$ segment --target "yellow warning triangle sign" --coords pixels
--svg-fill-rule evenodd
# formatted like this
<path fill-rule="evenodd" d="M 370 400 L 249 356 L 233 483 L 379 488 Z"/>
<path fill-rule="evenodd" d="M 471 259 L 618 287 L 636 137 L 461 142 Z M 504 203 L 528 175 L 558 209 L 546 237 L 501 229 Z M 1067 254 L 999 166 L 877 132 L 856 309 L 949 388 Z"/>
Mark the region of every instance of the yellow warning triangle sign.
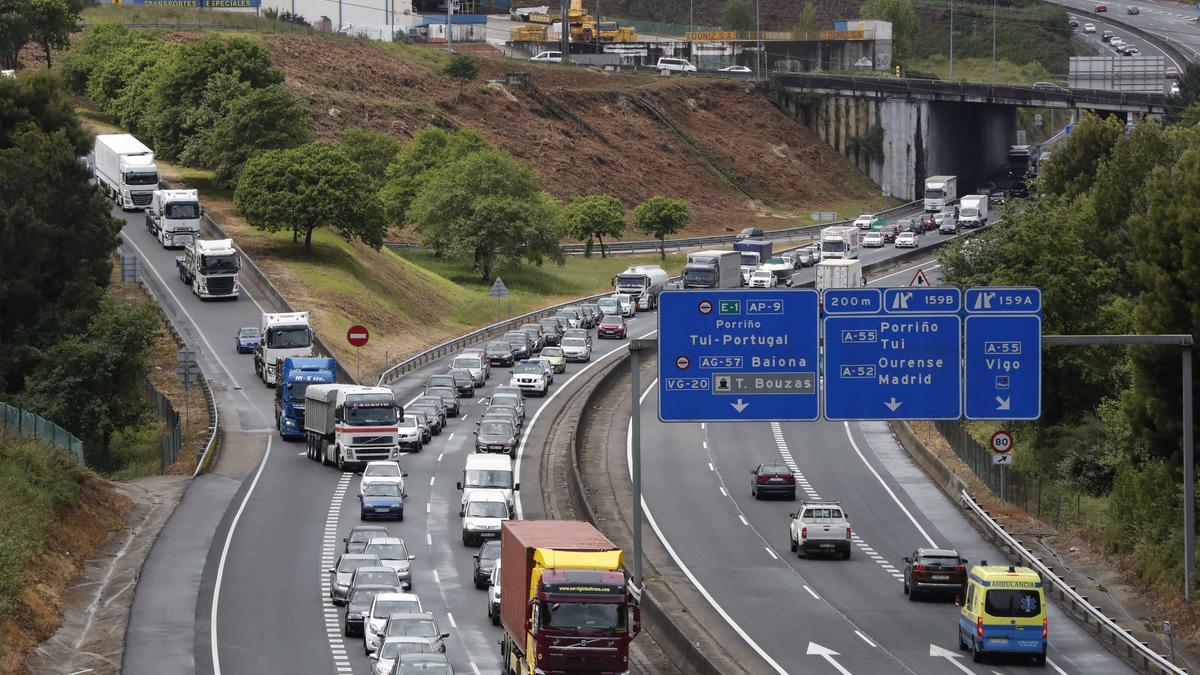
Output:
<path fill-rule="evenodd" d="M 928 279 L 923 269 L 919 267 L 908 285 L 909 287 L 918 286 L 928 287 L 932 285 Z"/>

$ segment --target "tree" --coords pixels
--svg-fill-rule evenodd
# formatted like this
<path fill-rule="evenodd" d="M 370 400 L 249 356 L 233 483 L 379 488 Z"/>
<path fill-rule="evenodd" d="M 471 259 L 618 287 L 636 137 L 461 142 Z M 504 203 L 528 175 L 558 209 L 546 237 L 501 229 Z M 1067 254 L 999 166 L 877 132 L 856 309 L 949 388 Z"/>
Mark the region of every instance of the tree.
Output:
<path fill-rule="evenodd" d="M 145 395 L 145 380 L 149 371 L 148 350 L 159 328 L 150 303 L 130 305 L 104 299 L 84 330 L 65 333 L 67 337 L 46 350 L 45 359 L 27 377 L 25 391 L 18 400 L 22 406 L 34 411 L 70 431 L 85 441 L 88 464 L 103 470 L 116 468 L 110 452 L 112 436 L 116 431 L 140 423 L 149 411 Z"/>
<path fill-rule="evenodd" d="M 343 150 L 351 160 L 357 164 L 369 178 L 378 190 L 383 185 L 388 167 L 400 152 L 402 146 L 394 137 L 382 132 L 353 127 L 343 133 L 341 144 Z"/>
<path fill-rule="evenodd" d="M 447 76 L 458 81 L 460 86 L 459 92 L 456 101 L 460 98 L 466 82 L 474 80 L 478 74 L 479 68 L 475 61 L 467 55 L 461 54 L 454 54 L 444 68 L 443 73 Z"/>
<path fill-rule="evenodd" d="M 283 85 L 271 85 L 258 89 L 230 74 L 218 73 L 209 78 L 204 97 L 187 119 L 197 131 L 186 143 L 180 158 L 186 163 L 214 168 L 214 178 L 224 186 L 234 187 L 245 163 L 252 157 L 266 150 L 295 147 L 309 141 L 310 112 L 296 98 L 289 88 Z"/>
<path fill-rule="evenodd" d="M 615 238 L 622 236 L 626 226 L 626 215 L 624 206 L 618 198 L 605 195 L 591 195 L 575 199 L 564 211 L 563 218 L 567 234 L 581 240 L 586 240 L 585 256 L 591 257 L 593 238 L 599 239 L 602 257 L 607 257 L 602 237 L 607 236 Z"/>
<path fill-rule="evenodd" d="M 72 112 L 73 106 L 58 77 L 41 71 L 16 80 L 0 79 L 0 158 L 0 246 L 5 253 L 0 263 L 0 392 L 19 392 L 28 373 L 41 362 L 41 350 L 78 330 L 94 312 L 111 273 L 111 259 L 122 223 L 110 217 L 111 204 L 101 196 L 76 158 L 90 149 L 93 142 Z"/>
<path fill-rule="evenodd" d="M 665 236 L 678 232 L 686 226 L 689 220 L 689 215 L 686 203 L 681 200 L 674 200 L 659 196 L 654 196 L 639 204 L 633 211 L 633 227 L 643 233 L 654 237 L 660 240 L 660 255 L 665 260 Z"/>
<path fill-rule="evenodd" d="M 532 169 L 499 150 L 489 149 L 470 153 L 433 171 L 423 183 L 409 210 L 408 218 L 425 244 L 446 255 L 469 258 L 484 283 L 491 280 L 493 270 L 499 265 L 517 265 L 523 262 L 541 263 L 546 259 L 562 262 L 563 255 L 558 245 L 561 235 L 557 202 L 539 190 L 537 178 Z"/>
<path fill-rule="evenodd" d="M 816 32 L 820 29 L 814 0 L 807 0 L 804 4 L 799 21 L 795 28 L 797 32 L 811 33 Z"/>
<path fill-rule="evenodd" d="M 408 222 L 408 210 L 431 171 L 472 153 L 487 148 L 487 143 L 479 133 L 473 130 L 465 129 L 452 134 L 436 127 L 420 131 L 402 149 L 387 169 L 385 183 L 380 193 L 385 215 L 389 223 L 399 227 Z"/>
<path fill-rule="evenodd" d="M 736 31 L 750 31 L 755 29 L 755 14 L 753 8 L 748 0 L 730 0 L 720 15 L 721 26 L 727 30 Z"/>
<path fill-rule="evenodd" d="M 1086 111 L 1081 120 L 1072 126 L 1071 134 L 1061 146 L 1054 151 L 1053 160 L 1038 179 L 1038 186 L 1043 193 L 1073 197 L 1089 191 L 1096 177 L 1096 171 L 1102 160 L 1108 158 L 1124 133 L 1124 124 L 1116 117 L 1102 118 Z"/>
<path fill-rule="evenodd" d="M 42 47 L 48 69 L 52 65 L 52 49 L 66 49 L 70 44 L 69 36 L 75 30 L 83 8 L 81 0 L 25 0 L 25 13 L 28 18 L 29 39 Z"/>
<path fill-rule="evenodd" d="M 1132 222 L 1138 233 L 1133 242 L 1136 257 L 1135 270 L 1142 292 L 1137 295 L 1134 317 L 1135 332 L 1142 334 L 1200 334 L 1200 240 L 1196 227 L 1200 212 L 1200 150 L 1190 148 L 1172 166 L 1155 172 L 1145 186 L 1147 207 L 1144 214 L 1134 215 Z M 1179 359 L 1178 350 L 1146 347 L 1132 350 L 1133 386 L 1125 401 L 1125 408 L 1131 424 L 1159 457 L 1175 462 L 1180 459 L 1182 434 Z"/>
<path fill-rule="evenodd" d="M 249 160 L 243 168 L 234 196 L 235 206 L 253 227 L 271 232 L 292 229 L 294 242 L 303 233 L 306 252 L 312 252 L 312 232 L 319 227 L 335 227 L 347 239 L 358 239 L 377 249 L 381 247 L 384 231 L 382 214 L 368 178 L 337 145 L 315 142 L 288 149 L 266 151 Z"/>
<path fill-rule="evenodd" d="M 892 22 L 893 46 L 893 63 L 904 63 L 913 56 L 913 41 L 918 25 L 912 0 L 867 0 L 860 9 L 861 16 L 865 19 L 874 19 Z"/>
<path fill-rule="evenodd" d="M 29 24 L 29 17 L 26 11 L 26 0 L 0 0 L 0 61 L 6 69 L 18 67 L 18 55 L 23 46 L 28 42 L 31 28 Z"/>

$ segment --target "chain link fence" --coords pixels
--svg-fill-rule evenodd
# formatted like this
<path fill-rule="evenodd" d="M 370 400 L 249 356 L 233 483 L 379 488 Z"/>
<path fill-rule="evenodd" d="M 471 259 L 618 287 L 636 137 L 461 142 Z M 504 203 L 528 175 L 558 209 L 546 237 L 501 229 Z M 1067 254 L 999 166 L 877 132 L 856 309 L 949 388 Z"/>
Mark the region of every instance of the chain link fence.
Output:
<path fill-rule="evenodd" d="M 84 464 L 84 449 L 82 441 L 58 425 L 31 412 L 0 402 L 0 432 L 13 435 L 38 438 L 70 452 L 76 457 L 80 464 Z"/>
<path fill-rule="evenodd" d="M 1006 502 L 1058 527 L 1066 520 L 1076 521 L 1081 517 L 1081 495 L 1063 489 L 1057 482 L 1040 479 L 1031 479 L 1008 465 L 994 464 L 992 451 L 970 435 L 964 424 L 959 421 L 936 421 L 935 427 L 955 453 L 992 492 Z"/>
<path fill-rule="evenodd" d="M 147 380 L 146 385 L 147 396 L 156 418 L 164 424 L 165 430 L 160 442 L 161 462 L 161 470 L 165 470 L 175 462 L 181 452 L 183 440 L 181 417 L 167 397 L 157 390 L 151 382 Z"/>

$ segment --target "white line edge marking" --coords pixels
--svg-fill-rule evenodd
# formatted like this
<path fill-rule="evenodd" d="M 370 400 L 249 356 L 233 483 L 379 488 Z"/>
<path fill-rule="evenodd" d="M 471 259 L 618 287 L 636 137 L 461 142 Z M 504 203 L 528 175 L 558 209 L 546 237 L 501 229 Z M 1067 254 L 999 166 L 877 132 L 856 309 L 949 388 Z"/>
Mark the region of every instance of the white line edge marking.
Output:
<path fill-rule="evenodd" d="M 804 589 L 815 599 L 821 600 L 819 595 L 810 587 L 807 585 L 803 585 Z"/>
<path fill-rule="evenodd" d="M 915 518 L 880 475 L 864 456 L 853 436 L 848 422 L 843 422 L 845 432 L 856 454 L 893 500 L 921 534 L 932 548 L 936 548 L 937 544 Z"/>
<path fill-rule="evenodd" d="M 877 645 L 868 638 L 865 634 L 858 630 L 854 630 L 855 634 L 865 642 L 871 647 L 877 647 Z"/>
<path fill-rule="evenodd" d="M 764 548 L 768 554 L 773 558 L 771 559 L 777 560 L 779 559 L 778 555 L 773 552 L 769 547 L 764 546 Z"/>
<path fill-rule="evenodd" d="M 219 598 L 226 560 L 237 525 L 249 499 L 253 493 L 269 457 L 274 436 L 267 436 L 267 446 L 254 477 L 235 514 L 230 524 L 219 561 L 212 597 L 210 616 L 210 635 L 212 662 L 214 675 L 221 675 L 221 670 L 219 662 L 219 646 L 217 633 Z"/>
<path fill-rule="evenodd" d="M 1057 665 L 1054 661 L 1047 657 L 1047 661 L 1056 671 L 1062 675 L 1068 675 L 1067 672 Z"/>
<path fill-rule="evenodd" d="M 658 525 L 644 497 L 640 500 L 648 523 L 670 556 L 693 585 L 718 614 L 773 670 L 781 675 L 788 675 L 786 670 L 777 662 L 731 617 L 702 584 L 671 545 Z M 628 457 L 632 450 L 632 421 L 627 426 L 627 440 L 626 445 L 627 465 L 632 469 Z M 642 393 L 638 400 L 639 407 L 651 391 L 655 391 L 656 377 L 650 383 L 646 391 Z"/>

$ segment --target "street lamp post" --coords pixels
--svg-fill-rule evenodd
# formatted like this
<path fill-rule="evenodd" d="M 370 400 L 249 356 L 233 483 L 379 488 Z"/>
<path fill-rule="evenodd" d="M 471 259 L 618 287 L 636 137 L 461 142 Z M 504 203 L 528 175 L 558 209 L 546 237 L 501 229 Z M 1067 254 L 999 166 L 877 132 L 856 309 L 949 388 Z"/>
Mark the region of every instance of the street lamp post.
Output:
<path fill-rule="evenodd" d="M 954 0 L 950 0 L 950 30 L 949 53 L 949 80 L 953 80 L 954 52 Z"/>
<path fill-rule="evenodd" d="M 997 1 L 993 0 L 993 28 L 992 61 L 992 83 L 996 84 L 996 33 Z"/>

